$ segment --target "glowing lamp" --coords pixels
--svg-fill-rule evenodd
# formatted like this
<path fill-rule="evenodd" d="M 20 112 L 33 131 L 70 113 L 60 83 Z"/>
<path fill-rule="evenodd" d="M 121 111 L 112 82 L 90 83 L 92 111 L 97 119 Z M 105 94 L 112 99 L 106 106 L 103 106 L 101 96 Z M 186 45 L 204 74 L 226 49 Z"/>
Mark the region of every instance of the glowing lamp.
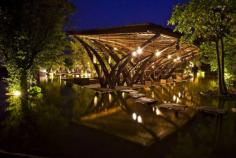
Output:
<path fill-rule="evenodd" d="M 155 54 L 157 57 L 161 55 L 161 52 L 157 50 Z"/>
<path fill-rule="evenodd" d="M 17 90 L 12 93 L 14 96 L 20 96 L 21 94 L 21 92 Z"/>
<path fill-rule="evenodd" d="M 139 116 L 137 118 L 138 123 L 142 123 L 142 118 L 143 117 Z"/>
<path fill-rule="evenodd" d="M 133 113 L 132 116 L 133 120 L 136 120 L 137 118 L 137 117 L 136 113 Z"/>
<path fill-rule="evenodd" d="M 132 51 L 132 56 L 135 57 L 137 56 L 137 52 L 135 50 L 133 53 Z"/>
<path fill-rule="evenodd" d="M 159 110 L 157 107 L 155 111 L 156 115 L 161 115 L 162 114 L 160 110 Z"/>
<path fill-rule="evenodd" d="M 143 53 L 143 49 L 139 47 L 138 46 L 137 52 L 138 54 L 142 54 Z"/>

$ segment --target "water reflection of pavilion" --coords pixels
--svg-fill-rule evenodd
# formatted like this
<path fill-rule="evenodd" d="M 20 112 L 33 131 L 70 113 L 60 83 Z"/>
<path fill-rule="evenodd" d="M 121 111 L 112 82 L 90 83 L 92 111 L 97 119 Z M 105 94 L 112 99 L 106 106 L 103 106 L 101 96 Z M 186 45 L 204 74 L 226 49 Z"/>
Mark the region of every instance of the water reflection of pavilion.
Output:
<path fill-rule="evenodd" d="M 151 144 L 164 138 L 172 133 L 177 130 L 189 121 L 194 115 L 194 105 L 193 101 L 192 94 L 189 94 L 187 87 L 183 87 L 181 83 L 179 86 L 163 86 L 161 85 L 147 89 L 142 88 L 138 89 L 139 92 L 144 94 L 148 97 L 159 100 L 157 104 L 149 105 L 144 105 L 136 102 L 136 99 L 132 98 L 128 93 L 120 91 L 103 92 L 99 92 L 95 93 L 93 98 L 91 98 L 90 104 L 88 107 L 76 122 L 100 130 L 104 131 L 111 134 L 116 135 L 123 138 L 128 140 L 134 142 L 147 146 Z M 185 111 L 178 111 L 174 110 L 162 109 L 158 107 L 159 104 L 164 102 L 171 103 L 182 103 L 187 105 Z"/>

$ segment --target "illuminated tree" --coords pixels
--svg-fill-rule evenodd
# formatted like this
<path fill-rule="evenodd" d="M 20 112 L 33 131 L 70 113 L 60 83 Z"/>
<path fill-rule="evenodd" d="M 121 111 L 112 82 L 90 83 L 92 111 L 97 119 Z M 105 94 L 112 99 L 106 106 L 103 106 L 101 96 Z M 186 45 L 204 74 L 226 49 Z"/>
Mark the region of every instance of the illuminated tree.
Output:
<path fill-rule="evenodd" d="M 213 56 L 216 58 L 216 63 L 218 72 L 219 90 L 219 94 L 222 95 L 227 94 L 227 88 L 225 82 L 225 59 L 226 47 L 225 43 L 226 39 L 233 35 L 232 30 L 235 26 L 235 16 L 236 4 L 234 0 L 221 0 L 223 1 L 215 0 L 192 0 L 188 3 L 183 5 L 177 5 L 174 9 L 171 19 L 170 19 L 168 24 L 175 25 L 175 31 L 178 31 L 183 34 L 182 40 L 187 41 L 192 43 L 197 41 L 200 45 L 200 48 L 206 48 L 208 49 L 203 49 L 211 61 Z M 214 47 L 213 51 L 210 51 L 212 48 L 213 45 Z M 215 52 L 215 56 L 211 54 Z"/>
<path fill-rule="evenodd" d="M 32 69 L 37 66 L 49 61 L 56 60 L 58 56 L 64 55 L 63 53 L 65 42 L 64 23 L 66 22 L 66 18 L 71 12 L 73 8 L 71 4 L 66 0 L 31 0 L 33 1 L 25 0 L 1 0 L 0 3 L 0 56 L 3 60 L 4 65 L 6 66 L 10 74 L 11 78 L 13 77 L 20 82 L 19 86 L 21 89 L 23 97 L 27 97 L 28 82 L 27 80 Z"/>

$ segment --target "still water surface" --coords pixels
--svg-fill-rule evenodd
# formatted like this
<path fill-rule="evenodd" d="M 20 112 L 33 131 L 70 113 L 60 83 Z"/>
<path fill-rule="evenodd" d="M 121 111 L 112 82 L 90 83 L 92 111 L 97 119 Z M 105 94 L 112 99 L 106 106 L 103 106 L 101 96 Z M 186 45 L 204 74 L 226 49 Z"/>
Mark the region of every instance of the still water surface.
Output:
<path fill-rule="evenodd" d="M 233 98 L 224 100 L 218 98 L 201 96 L 200 91 L 208 89 L 214 89 L 217 83 L 211 79 L 206 79 L 196 78 L 193 82 L 188 82 L 165 85 L 147 86 L 135 89 L 147 97 L 152 98 L 158 101 L 155 105 L 145 105 L 137 102 L 125 92 L 117 91 L 104 93 L 76 85 L 62 82 L 51 82 L 42 84 L 43 94 L 36 97 L 31 98 L 30 107 L 23 107 L 19 106 L 19 100 L 13 97 L 8 99 L 9 105 L 1 106 L 0 143 L 0 147 L 5 150 L 15 152 L 21 152 L 45 156 L 60 157 L 77 157 L 81 154 L 94 155 L 102 155 L 105 153 L 111 153 L 115 156 L 132 155 L 139 157 L 146 156 L 153 157 L 157 156 L 168 157 L 233 157 L 234 151 L 236 144 L 236 114 L 231 111 L 232 107 L 236 107 L 236 100 Z M 196 111 L 196 106 L 212 106 L 226 109 L 228 112 L 225 116 L 219 115 L 208 115 Z M 160 103 L 178 103 L 188 106 L 185 110 L 180 112 L 171 110 L 157 108 Z"/>

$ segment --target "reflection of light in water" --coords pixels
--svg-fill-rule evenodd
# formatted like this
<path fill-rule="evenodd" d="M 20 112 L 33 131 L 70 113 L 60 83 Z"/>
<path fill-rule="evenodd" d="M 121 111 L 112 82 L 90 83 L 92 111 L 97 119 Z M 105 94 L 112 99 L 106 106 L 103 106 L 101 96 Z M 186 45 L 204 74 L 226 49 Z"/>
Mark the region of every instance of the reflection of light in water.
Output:
<path fill-rule="evenodd" d="M 151 96 L 154 100 L 155 96 L 155 95 L 153 91 L 152 92 Z"/>
<path fill-rule="evenodd" d="M 176 97 L 177 98 L 174 94 L 173 99 L 173 101 L 176 101 Z"/>
<path fill-rule="evenodd" d="M 217 82 L 213 80 L 212 80 L 210 81 L 209 82 L 209 88 L 216 88 L 217 86 Z"/>
<path fill-rule="evenodd" d="M 125 96 L 125 92 L 122 92 L 122 98 L 126 97 Z"/>
<path fill-rule="evenodd" d="M 202 78 L 206 77 L 205 76 L 205 72 L 203 71 L 198 71 L 197 73 L 197 77 Z"/>
<path fill-rule="evenodd" d="M 97 105 L 98 97 L 96 95 L 94 98 L 94 105 L 96 106 Z"/>
<path fill-rule="evenodd" d="M 61 86 L 61 81 L 62 77 L 63 76 L 59 75 L 59 82 Z"/>
<path fill-rule="evenodd" d="M 138 123 L 142 123 L 142 118 L 143 117 L 139 116 L 137 118 Z"/>
<path fill-rule="evenodd" d="M 161 88 L 161 92 L 163 95 L 164 91 L 163 88 Z"/>
<path fill-rule="evenodd" d="M 48 78 L 52 80 L 54 79 L 54 74 L 51 72 L 50 71 Z"/>
<path fill-rule="evenodd" d="M 155 113 L 156 111 L 156 115 L 161 115 L 162 114 L 160 110 L 157 108 L 156 109 Z"/>
<path fill-rule="evenodd" d="M 133 120 L 136 120 L 137 118 L 137 117 L 136 113 L 133 113 L 132 116 Z"/>
<path fill-rule="evenodd" d="M 179 103 L 180 101 L 181 100 L 177 97 L 176 103 Z"/>
<path fill-rule="evenodd" d="M 112 101 L 112 96 L 109 92 L 109 103 L 113 102 Z"/>
<path fill-rule="evenodd" d="M 180 93 L 179 91 L 178 96 L 181 97 L 181 92 Z"/>

